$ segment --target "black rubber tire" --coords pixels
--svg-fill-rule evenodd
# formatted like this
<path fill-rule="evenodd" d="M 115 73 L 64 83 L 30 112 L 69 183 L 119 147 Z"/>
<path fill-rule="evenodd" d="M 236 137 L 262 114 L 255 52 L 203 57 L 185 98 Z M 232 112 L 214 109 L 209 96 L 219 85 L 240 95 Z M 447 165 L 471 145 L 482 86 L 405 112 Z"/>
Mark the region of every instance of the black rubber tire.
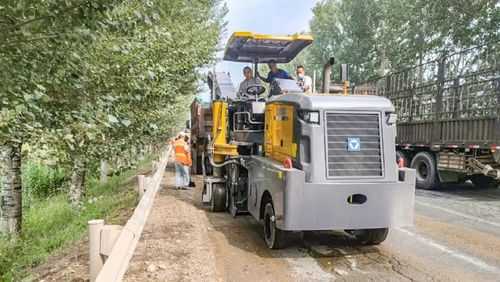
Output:
<path fill-rule="evenodd" d="M 402 158 L 404 161 L 404 166 L 407 167 L 408 167 L 409 163 L 408 162 L 408 158 L 406 154 L 402 151 L 401 150 L 397 150 L 396 153 L 396 162 L 399 167 L 399 160 Z"/>
<path fill-rule="evenodd" d="M 494 179 L 490 177 L 488 177 L 484 175 L 472 175 L 470 178 L 471 182 L 478 188 L 486 189 L 497 188 L 498 186 L 498 182 Z"/>
<path fill-rule="evenodd" d="M 419 152 L 414 157 L 411 162 L 411 168 L 416 169 L 416 187 L 422 189 L 430 190 L 438 188 L 440 183 L 436 165 L 436 161 L 434 157 L 431 153 L 425 152 Z"/>
<path fill-rule="evenodd" d="M 221 184 L 217 183 L 215 183 L 213 187 L 212 195 L 210 203 L 210 210 L 213 212 L 221 212 L 225 210 L 226 208 L 226 193 L 225 186 Z"/>
<path fill-rule="evenodd" d="M 275 217 L 274 208 L 272 202 L 268 202 L 265 206 L 263 219 L 264 219 L 263 229 L 264 237 L 267 246 L 271 249 L 279 249 L 284 247 L 286 243 L 286 231 L 283 231 L 277 228 L 275 222 Z"/>
<path fill-rule="evenodd" d="M 372 229 L 354 230 L 350 232 L 351 234 L 355 236 L 356 240 L 363 245 L 377 245 L 383 242 L 387 237 L 389 231 L 388 228 L 379 228 L 377 229 Z"/>

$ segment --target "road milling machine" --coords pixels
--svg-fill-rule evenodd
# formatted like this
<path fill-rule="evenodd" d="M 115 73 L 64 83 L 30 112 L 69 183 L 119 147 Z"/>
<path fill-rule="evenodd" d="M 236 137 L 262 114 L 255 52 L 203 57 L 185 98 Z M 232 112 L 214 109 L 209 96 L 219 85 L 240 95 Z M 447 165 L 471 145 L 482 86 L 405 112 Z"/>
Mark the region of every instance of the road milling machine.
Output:
<path fill-rule="evenodd" d="M 378 244 L 386 239 L 389 228 L 413 225 L 415 170 L 397 167 L 395 150 L 396 118 L 393 105 L 388 99 L 376 96 L 334 95 L 327 87 L 321 94 L 304 94 L 293 80 L 276 79 L 269 92 L 276 94 L 270 97 L 262 97 L 265 87 L 256 85 L 247 88 L 248 98 L 238 99 L 233 87 L 227 87 L 227 75 L 223 75 L 220 86 L 215 74 L 211 74 L 210 84 L 212 92 L 211 110 L 212 116 L 212 128 L 203 157 L 209 159 L 201 163 L 210 165 L 211 176 L 204 172 L 204 184 L 202 200 L 214 212 L 228 211 L 232 215 L 249 214 L 262 223 L 265 242 L 272 249 L 283 247 L 290 232 L 299 231 L 342 230 L 355 237 L 362 244 Z M 251 63 L 256 71 L 258 64 L 269 62 L 288 63 L 313 40 L 309 35 L 277 36 L 256 34 L 249 32 L 236 32 L 230 38 L 223 58 L 228 61 Z M 325 66 L 325 86 L 329 86 L 331 60 Z"/>

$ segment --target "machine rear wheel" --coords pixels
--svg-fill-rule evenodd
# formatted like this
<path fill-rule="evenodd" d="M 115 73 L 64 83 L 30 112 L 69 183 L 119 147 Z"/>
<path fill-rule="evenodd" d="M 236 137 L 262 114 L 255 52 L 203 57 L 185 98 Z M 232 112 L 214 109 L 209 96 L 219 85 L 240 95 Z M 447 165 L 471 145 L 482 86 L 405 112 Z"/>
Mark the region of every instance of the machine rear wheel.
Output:
<path fill-rule="evenodd" d="M 486 175 L 472 175 L 471 178 L 470 177 L 472 183 L 478 188 L 494 188 L 498 187 L 498 182 L 493 179 L 493 178 L 485 176 Z"/>
<path fill-rule="evenodd" d="M 411 162 L 411 168 L 414 168 L 416 171 L 416 184 L 417 188 L 425 189 L 430 190 L 437 188 L 439 184 L 439 179 L 437 171 L 436 166 L 435 158 L 430 153 L 426 152 L 419 152 L 415 156 Z"/>
<path fill-rule="evenodd" d="M 286 231 L 282 231 L 276 227 L 274 208 L 271 202 L 268 202 L 265 207 L 264 216 L 264 238 L 267 246 L 271 249 L 279 249 L 284 247 L 286 239 Z"/>
<path fill-rule="evenodd" d="M 213 212 L 220 212 L 225 210 L 226 206 L 226 193 L 225 186 L 222 184 L 218 183 L 214 183 L 213 185 L 213 189 L 210 202 L 210 210 Z"/>
<path fill-rule="evenodd" d="M 350 233 L 355 236 L 355 237 L 361 244 L 366 245 L 377 245 L 383 242 L 386 238 L 388 234 L 388 228 L 379 228 L 377 229 L 369 229 L 357 230 L 353 230 L 348 233 Z"/>

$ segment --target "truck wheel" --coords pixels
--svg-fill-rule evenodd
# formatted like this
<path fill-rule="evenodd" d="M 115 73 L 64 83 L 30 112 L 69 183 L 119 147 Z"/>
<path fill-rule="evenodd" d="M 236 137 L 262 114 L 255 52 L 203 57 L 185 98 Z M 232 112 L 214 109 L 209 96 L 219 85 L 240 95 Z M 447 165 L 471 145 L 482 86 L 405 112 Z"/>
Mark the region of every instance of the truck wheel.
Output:
<path fill-rule="evenodd" d="M 387 238 L 388 232 L 388 228 L 380 228 L 378 229 L 372 229 L 354 230 L 350 232 L 361 244 L 366 245 L 377 245 L 381 243 Z"/>
<path fill-rule="evenodd" d="M 213 212 L 220 212 L 225 210 L 226 206 L 226 195 L 225 186 L 219 183 L 214 183 L 212 188 L 212 192 L 210 204 L 210 210 Z"/>
<path fill-rule="evenodd" d="M 478 188 L 494 188 L 498 187 L 498 182 L 493 179 L 493 178 L 483 175 L 472 175 L 470 179 L 473 184 Z"/>
<path fill-rule="evenodd" d="M 281 230 L 276 227 L 275 216 L 273 205 L 271 202 L 268 202 L 265 207 L 264 216 L 264 238 L 267 246 L 271 249 L 279 249 L 284 247 L 286 238 L 286 231 Z"/>
<path fill-rule="evenodd" d="M 425 189 L 429 190 L 437 188 L 439 184 L 439 180 L 437 171 L 436 166 L 435 158 L 431 154 L 427 152 L 419 152 L 415 156 L 411 162 L 411 168 L 414 168 L 416 171 L 416 184 L 417 188 Z"/>
<path fill-rule="evenodd" d="M 397 150 L 396 153 L 396 164 L 397 162 L 398 166 L 401 159 L 403 160 L 404 167 L 408 167 L 409 163 L 408 164 L 408 159 L 405 153 L 404 154 L 401 150 Z"/>

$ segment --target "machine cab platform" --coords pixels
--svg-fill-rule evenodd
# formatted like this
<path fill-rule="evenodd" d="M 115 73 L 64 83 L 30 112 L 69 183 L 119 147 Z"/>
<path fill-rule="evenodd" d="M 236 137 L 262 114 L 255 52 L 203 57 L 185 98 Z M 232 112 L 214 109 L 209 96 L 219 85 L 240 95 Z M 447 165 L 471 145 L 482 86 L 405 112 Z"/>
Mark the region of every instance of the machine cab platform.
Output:
<path fill-rule="evenodd" d="M 274 60 L 277 63 L 287 63 L 294 59 L 302 50 L 313 42 L 311 35 L 298 34 L 287 36 L 277 36 L 253 33 L 251 32 L 235 32 L 230 38 L 227 45 L 223 59 L 227 61 L 254 63 L 267 63 Z"/>

